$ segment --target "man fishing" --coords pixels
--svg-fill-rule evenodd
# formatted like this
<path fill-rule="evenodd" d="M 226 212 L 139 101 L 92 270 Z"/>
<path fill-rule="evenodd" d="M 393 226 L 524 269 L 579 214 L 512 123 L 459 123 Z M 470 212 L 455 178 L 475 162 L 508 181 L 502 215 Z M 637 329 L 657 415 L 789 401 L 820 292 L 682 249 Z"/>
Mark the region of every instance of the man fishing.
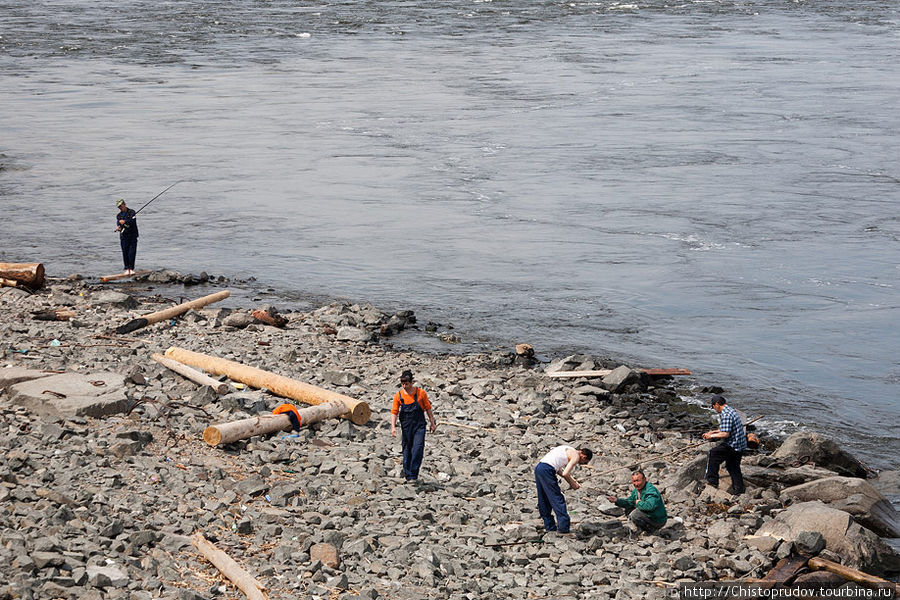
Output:
<path fill-rule="evenodd" d="M 137 245 L 139 233 L 136 221 L 136 213 L 133 209 L 129 209 L 123 199 L 119 199 L 116 203 L 119 212 L 116 217 L 116 230 L 120 235 L 120 241 L 125 271 L 125 273 L 130 275 L 134 273 Z"/>
<path fill-rule="evenodd" d="M 129 209 L 124 200 L 120 199 L 115 203 L 120 212 L 116 215 L 116 231 L 120 233 L 120 241 L 123 257 L 124 266 L 126 275 L 135 275 L 135 264 L 138 234 L 138 229 L 135 216 L 170 189 L 179 183 L 176 181 L 158 194 L 136 211 Z"/>

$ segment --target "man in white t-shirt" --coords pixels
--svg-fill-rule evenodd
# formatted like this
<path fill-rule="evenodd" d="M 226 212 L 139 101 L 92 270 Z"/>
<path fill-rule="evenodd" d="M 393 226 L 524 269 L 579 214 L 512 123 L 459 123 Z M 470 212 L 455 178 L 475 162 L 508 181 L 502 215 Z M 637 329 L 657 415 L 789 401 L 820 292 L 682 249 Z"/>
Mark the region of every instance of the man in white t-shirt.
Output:
<path fill-rule="evenodd" d="M 576 449 L 570 446 L 563 445 L 552 449 L 543 457 L 534 470 L 538 496 L 538 509 L 546 531 L 557 531 L 561 533 L 570 533 L 570 519 L 567 511 L 565 499 L 557 479 L 557 474 L 567 481 L 572 489 L 578 490 L 580 485 L 572 476 L 573 469 L 579 464 L 587 464 L 593 456 L 592 450 L 586 448 Z M 556 513 L 556 521 L 552 514 Z"/>

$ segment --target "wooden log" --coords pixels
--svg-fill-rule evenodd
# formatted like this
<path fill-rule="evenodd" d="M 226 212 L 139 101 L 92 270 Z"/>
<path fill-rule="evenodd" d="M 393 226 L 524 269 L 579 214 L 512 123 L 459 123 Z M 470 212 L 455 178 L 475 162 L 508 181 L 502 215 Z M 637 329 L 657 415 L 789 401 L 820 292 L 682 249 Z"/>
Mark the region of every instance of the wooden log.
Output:
<path fill-rule="evenodd" d="M 213 294 L 208 295 L 192 301 L 186 302 L 164 310 L 148 314 L 133 320 L 115 329 L 117 334 L 126 334 L 151 324 L 181 315 L 189 310 L 202 307 L 221 300 L 227 298 L 230 294 L 228 290 L 224 290 Z"/>
<path fill-rule="evenodd" d="M 260 369 L 228 360 L 199 353 L 176 347 L 171 347 L 164 353 L 167 357 L 217 375 L 225 375 L 231 379 L 253 387 L 267 389 L 274 394 L 312 405 L 317 405 L 333 401 L 343 402 L 350 419 L 354 424 L 361 425 L 367 423 L 371 413 L 368 404 L 350 397 Z"/>
<path fill-rule="evenodd" d="M 32 318 L 36 320 L 51 321 L 67 321 L 75 316 L 75 311 L 70 309 L 52 309 L 54 310 L 38 311 L 32 312 Z"/>
<path fill-rule="evenodd" d="M 153 360 L 188 379 L 202 386 L 209 386 L 219 395 L 226 394 L 229 390 L 229 385 L 225 382 L 219 381 L 199 371 L 188 366 L 166 357 L 158 353 L 154 353 L 151 357 Z"/>
<path fill-rule="evenodd" d="M 8 279 L 0 277 L 0 287 L 16 287 L 20 284 L 19 283 L 18 281 L 12 279 Z"/>
<path fill-rule="evenodd" d="M 769 583 L 786 584 L 793 580 L 793 578 L 807 566 L 807 557 L 794 555 L 780 559 L 778 562 L 759 583 Z"/>
<path fill-rule="evenodd" d="M 45 282 L 45 271 L 42 263 L 0 263 L 0 278 L 8 280 L 14 280 L 33 289 L 39 289 L 43 287 Z"/>
<path fill-rule="evenodd" d="M 293 427 L 287 413 L 262 415 L 237 421 L 209 426 L 203 431 L 203 438 L 206 443 L 212 446 L 223 445 L 258 435 L 289 430 Z M 339 417 L 347 412 L 346 406 L 341 401 L 333 401 L 298 410 L 301 426 L 308 425 L 330 418 Z"/>
<path fill-rule="evenodd" d="M 198 532 L 191 536 L 192 543 L 202 555 L 251 600 L 269 600 L 264 591 L 264 587 L 235 561 L 224 552 L 219 549 Z"/>
<path fill-rule="evenodd" d="M 605 369 L 599 370 L 569 371 L 559 371 L 545 374 L 549 377 L 554 378 L 601 378 L 611 374 L 613 370 Z M 660 368 L 652 368 L 650 369 L 639 369 L 638 371 L 654 376 L 692 375 L 691 370 L 678 368 L 670 368 L 666 369 Z"/>
<path fill-rule="evenodd" d="M 823 570 L 838 574 L 847 580 L 852 581 L 861 586 L 871 589 L 889 589 L 894 591 L 895 595 L 900 593 L 900 584 L 895 583 L 837 563 L 818 557 L 809 558 L 808 567 L 812 570 Z"/>
<path fill-rule="evenodd" d="M 121 273 L 110 275 L 100 277 L 100 281 L 104 283 L 107 282 L 130 278 L 151 273 L 153 271 L 147 270 L 142 270 L 131 273 Z"/>

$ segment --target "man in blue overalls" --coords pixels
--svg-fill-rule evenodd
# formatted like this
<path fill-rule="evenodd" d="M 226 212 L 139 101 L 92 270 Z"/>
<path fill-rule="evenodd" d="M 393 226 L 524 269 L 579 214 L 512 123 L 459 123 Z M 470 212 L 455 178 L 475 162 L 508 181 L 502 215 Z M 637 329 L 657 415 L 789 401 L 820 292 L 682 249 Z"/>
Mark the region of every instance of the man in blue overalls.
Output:
<path fill-rule="evenodd" d="M 400 381 L 403 388 L 394 395 L 391 413 L 391 435 L 396 437 L 396 423 L 399 416 L 402 432 L 402 448 L 404 477 L 408 481 L 417 481 L 424 454 L 426 428 L 425 413 L 429 417 L 431 433 L 436 432 L 436 425 L 431 407 L 427 394 L 423 389 L 413 386 L 413 376 L 411 371 L 406 370 L 401 374 Z"/>
<path fill-rule="evenodd" d="M 116 215 L 116 229 L 120 234 L 120 243 L 122 251 L 125 273 L 128 274 L 134 274 L 138 236 L 138 229 L 136 221 L 136 214 L 134 210 L 128 208 L 123 198 L 119 199 L 116 204 L 120 212 Z"/>

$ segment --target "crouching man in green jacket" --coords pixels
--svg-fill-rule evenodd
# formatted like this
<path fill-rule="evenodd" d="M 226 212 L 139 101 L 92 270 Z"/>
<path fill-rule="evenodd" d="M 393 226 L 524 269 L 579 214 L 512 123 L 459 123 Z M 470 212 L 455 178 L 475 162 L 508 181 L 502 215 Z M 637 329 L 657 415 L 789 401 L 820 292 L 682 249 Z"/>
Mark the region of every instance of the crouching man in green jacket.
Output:
<path fill-rule="evenodd" d="M 617 498 L 613 496 L 607 496 L 608 500 L 625 509 L 631 520 L 640 530 L 653 533 L 664 526 L 667 520 L 667 513 L 660 494 L 656 487 L 647 481 L 645 474 L 641 471 L 634 471 L 632 475 L 633 490 L 628 498 Z"/>

